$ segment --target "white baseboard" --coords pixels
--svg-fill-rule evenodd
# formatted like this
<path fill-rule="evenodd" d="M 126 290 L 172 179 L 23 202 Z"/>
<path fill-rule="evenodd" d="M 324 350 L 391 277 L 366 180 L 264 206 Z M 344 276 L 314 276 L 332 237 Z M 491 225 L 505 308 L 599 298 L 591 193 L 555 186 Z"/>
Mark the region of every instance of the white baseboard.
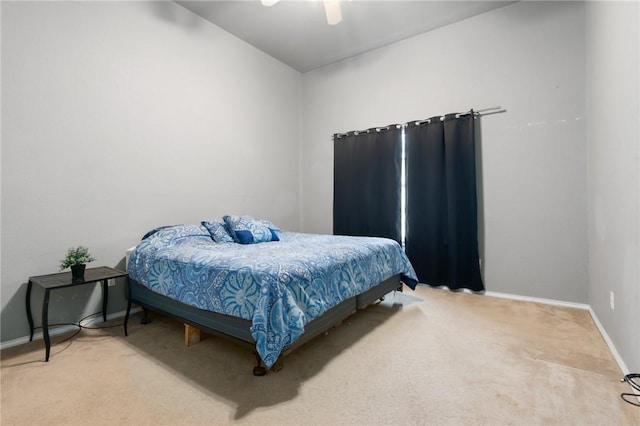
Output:
<path fill-rule="evenodd" d="M 484 294 L 487 296 L 530 302 L 540 303 L 550 305 L 573 308 L 586 310 L 590 310 L 590 306 L 586 304 L 571 302 L 561 301 L 550 299 L 541 298 L 526 296 L 517 295 L 505 293 L 486 291 Z"/>
<path fill-rule="evenodd" d="M 624 376 L 631 373 L 623 360 L 620 355 L 598 318 L 593 309 L 589 308 L 589 311 L 594 322 L 600 333 L 605 341 Z M 640 395 L 632 387 L 630 392 L 635 394 L 639 403 L 640 403 Z"/>
<path fill-rule="evenodd" d="M 630 372 L 610 338 L 598 318 L 593 309 L 589 308 L 590 314 L 595 324 L 606 343 L 624 375 L 629 374 Z"/>
<path fill-rule="evenodd" d="M 524 301 L 541 303 L 550 305 L 588 310 L 593 321 L 608 347 L 620 369 L 623 376 L 631 373 L 629 370 L 606 331 L 593 310 L 590 305 L 571 302 L 560 301 L 549 299 L 540 298 L 487 291 L 488 292 L 483 293 L 487 296 Z M 640 394 L 637 399 L 640 403 Z"/>
<path fill-rule="evenodd" d="M 30 340 L 28 335 L 3 342 L 0 342 L 0 350 L 28 343 Z M 52 329 L 48 332 L 51 337 L 66 333 L 77 329 L 78 327 L 74 325 L 67 325 L 63 326 L 59 326 Z M 82 326 L 90 326 L 102 322 L 102 316 L 98 315 L 82 322 Z M 126 312 L 125 310 L 113 313 L 107 315 L 107 320 L 117 319 L 125 316 Z M 33 340 L 43 339 L 43 335 L 42 330 L 38 332 L 34 332 Z M 131 308 L 130 315 L 142 311 L 142 307 Z"/>

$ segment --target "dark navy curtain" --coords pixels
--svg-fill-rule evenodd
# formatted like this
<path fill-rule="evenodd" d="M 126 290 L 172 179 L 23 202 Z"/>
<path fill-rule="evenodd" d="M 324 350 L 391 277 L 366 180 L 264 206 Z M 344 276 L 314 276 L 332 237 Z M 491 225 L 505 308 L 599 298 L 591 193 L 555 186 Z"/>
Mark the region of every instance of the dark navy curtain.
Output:
<path fill-rule="evenodd" d="M 335 235 L 373 236 L 391 238 L 401 243 L 401 175 L 402 129 L 394 125 L 379 129 L 372 129 L 362 132 L 352 132 L 342 135 L 334 135 L 334 184 L 333 229 Z"/>
<path fill-rule="evenodd" d="M 406 222 L 406 252 L 421 282 L 434 286 L 447 286 L 451 289 L 466 288 L 475 291 L 484 290 L 480 272 L 478 245 L 474 118 L 473 114 L 464 115 L 448 114 L 444 118 L 434 117 L 424 123 L 412 122 L 407 125 L 405 136 L 406 144 L 407 189 Z"/>

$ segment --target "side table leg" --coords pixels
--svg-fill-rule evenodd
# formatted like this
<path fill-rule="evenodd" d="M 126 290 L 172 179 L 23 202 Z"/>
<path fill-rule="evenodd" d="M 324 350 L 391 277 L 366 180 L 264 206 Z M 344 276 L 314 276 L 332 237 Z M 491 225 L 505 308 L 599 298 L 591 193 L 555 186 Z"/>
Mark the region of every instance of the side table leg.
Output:
<path fill-rule="evenodd" d="M 127 306 L 124 323 L 124 332 L 125 336 L 128 336 L 127 326 L 130 313 L 131 305 L 131 289 L 130 280 L 128 276 L 126 277 L 127 297 Z"/>
<path fill-rule="evenodd" d="M 48 308 L 50 292 L 50 289 L 46 288 L 45 293 L 42 309 L 42 323 L 44 342 L 45 340 L 46 356 L 45 361 L 48 362 L 50 353 L 50 342 L 48 326 Z"/>
<path fill-rule="evenodd" d="M 102 307 L 103 319 L 105 323 L 107 320 L 107 314 L 108 294 L 108 280 L 104 280 L 102 283 L 102 295 L 103 299 L 102 303 Z"/>
<path fill-rule="evenodd" d="M 30 329 L 30 343 L 33 339 L 34 329 L 33 319 L 32 317 L 31 306 L 31 298 L 32 282 L 29 280 L 27 288 L 26 297 L 26 307 L 27 317 Z"/>

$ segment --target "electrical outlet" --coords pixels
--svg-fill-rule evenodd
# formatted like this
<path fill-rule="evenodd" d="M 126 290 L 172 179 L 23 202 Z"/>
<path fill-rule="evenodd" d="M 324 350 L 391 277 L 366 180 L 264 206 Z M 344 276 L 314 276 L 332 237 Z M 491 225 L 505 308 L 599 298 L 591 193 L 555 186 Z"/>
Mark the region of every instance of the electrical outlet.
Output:
<path fill-rule="evenodd" d="M 611 310 L 613 310 L 615 309 L 615 305 L 614 292 L 612 291 L 610 291 L 610 306 Z"/>
<path fill-rule="evenodd" d="M 108 282 L 108 287 L 112 287 L 115 286 L 115 279 L 109 279 Z"/>

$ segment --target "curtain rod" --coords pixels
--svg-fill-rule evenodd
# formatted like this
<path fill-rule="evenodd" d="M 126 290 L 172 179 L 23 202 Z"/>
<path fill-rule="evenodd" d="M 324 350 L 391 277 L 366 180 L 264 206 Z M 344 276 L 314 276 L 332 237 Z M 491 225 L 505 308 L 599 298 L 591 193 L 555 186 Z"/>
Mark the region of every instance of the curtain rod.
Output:
<path fill-rule="evenodd" d="M 495 107 L 486 108 L 479 110 L 474 110 L 472 109 L 466 112 L 462 113 L 457 113 L 456 118 L 458 117 L 472 114 L 478 116 L 488 115 L 497 113 L 506 112 L 506 109 L 503 109 L 500 105 Z M 430 123 L 431 119 L 432 118 L 428 118 L 423 120 L 415 121 L 415 125 L 418 125 L 426 123 Z M 443 121 L 446 116 L 440 116 L 440 120 Z"/>
<path fill-rule="evenodd" d="M 506 110 L 500 106 L 486 108 L 477 110 L 472 109 L 466 112 L 460 113 L 456 113 L 456 118 L 462 116 L 473 114 L 475 116 L 481 116 L 494 114 L 499 113 L 506 112 Z M 361 133 L 367 133 L 374 129 L 377 132 L 389 130 L 389 128 L 394 125 L 388 125 L 390 126 L 371 128 L 372 129 L 359 130 L 353 131 L 354 135 L 357 135 Z M 415 125 L 419 125 L 431 122 L 431 117 L 423 120 L 415 121 Z M 347 135 L 349 132 L 345 133 L 338 133 L 334 135 L 339 139 Z M 406 126 L 412 121 L 402 124 L 396 124 L 395 126 L 399 128 Z M 439 116 L 440 120 L 443 121 L 446 116 Z"/>
<path fill-rule="evenodd" d="M 356 135 L 363 133 L 368 133 L 372 131 L 380 132 L 387 131 L 392 127 L 395 127 L 399 129 L 403 127 L 406 123 L 404 124 L 392 124 L 382 127 L 378 127 L 362 130 L 351 131 Z M 335 135 L 338 139 L 347 135 L 348 133 L 349 132 L 345 133 L 339 133 Z M 333 136 L 332 139 L 333 141 Z"/>

